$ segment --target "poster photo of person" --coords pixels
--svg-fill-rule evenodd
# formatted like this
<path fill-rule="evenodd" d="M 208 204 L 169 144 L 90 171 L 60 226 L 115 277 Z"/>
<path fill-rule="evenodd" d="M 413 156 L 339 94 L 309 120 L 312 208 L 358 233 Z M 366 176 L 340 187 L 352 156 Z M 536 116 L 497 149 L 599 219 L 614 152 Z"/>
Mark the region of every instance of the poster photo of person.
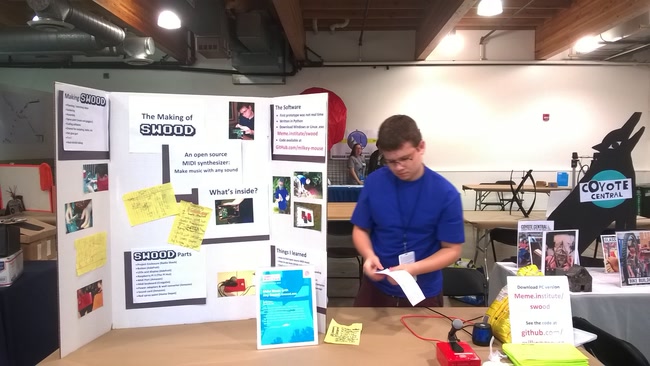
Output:
<path fill-rule="evenodd" d="M 237 198 L 235 199 L 227 199 L 215 200 L 215 208 L 216 224 L 219 225 L 231 224 L 252 223 L 254 222 L 253 207 L 253 198 Z"/>
<path fill-rule="evenodd" d="M 291 195 L 290 188 L 290 177 L 280 177 L 274 176 L 272 184 L 273 194 L 272 201 L 273 199 L 273 213 L 280 214 L 291 214 L 291 208 L 290 201 Z"/>
<path fill-rule="evenodd" d="M 558 269 L 569 270 L 574 264 L 578 264 L 576 245 L 578 237 L 578 230 L 563 230 L 561 231 L 550 231 L 545 233 L 544 249 L 545 259 L 544 265 L 545 269 L 544 273 L 551 273 Z"/>
<path fill-rule="evenodd" d="M 85 194 L 102 191 L 108 191 L 108 164 L 104 163 L 102 164 L 89 164 L 83 165 L 83 169 L 82 173 L 83 177 L 83 190 Z"/>
<path fill-rule="evenodd" d="M 92 200 L 88 198 L 88 200 L 79 201 L 65 204 L 65 213 L 66 233 L 70 233 L 92 227 L 93 223 Z"/>
<path fill-rule="evenodd" d="M 254 140 L 255 130 L 255 107 L 254 103 L 246 102 L 229 102 L 229 122 L 228 126 L 229 130 L 229 139 L 250 140 Z"/>
<path fill-rule="evenodd" d="M 646 231 L 630 231 L 628 232 L 616 232 L 619 254 L 619 270 L 621 278 L 621 282 L 623 286 L 636 285 L 650 285 L 650 247 L 643 241 L 647 239 L 650 232 Z"/>
<path fill-rule="evenodd" d="M 294 172 L 293 183 L 293 193 L 294 197 L 306 198 L 323 199 L 322 172 Z"/>
<path fill-rule="evenodd" d="M 98 309 L 99 308 L 103 307 L 103 302 L 102 279 L 89 285 L 83 287 L 77 290 L 78 313 L 78 317 L 80 318 Z"/>
<path fill-rule="evenodd" d="M 319 204 L 315 204 L 300 202 L 295 202 L 294 207 L 295 214 L 294 215 L 294 227 L 299 228 L 311 229 L 312 230 L 321 231 L 321 226 L 322 206 Z"/>
<path fill-rule="evenodd" d="M 530 250 L 531 250 L 529 242 L 526 233 L 521 233 L 518 238 L 517 261 L 518 268 L 524 267 L 531 264 L 531 254 Z"/>

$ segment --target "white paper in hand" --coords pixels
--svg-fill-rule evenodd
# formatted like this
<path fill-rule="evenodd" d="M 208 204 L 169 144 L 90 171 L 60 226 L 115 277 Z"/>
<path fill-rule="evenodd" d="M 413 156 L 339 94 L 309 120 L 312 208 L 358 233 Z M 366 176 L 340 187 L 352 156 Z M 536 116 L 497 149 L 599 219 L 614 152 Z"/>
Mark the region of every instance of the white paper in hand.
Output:
<path fill-rule="evenodd" d="M 425 297 L 422 291 L 413 277 L 407 271 L 403 270 L 392 271 L 387 269 L 375 272 L 378 274 L 383 274 L 389 276 L 395 280 L 405 294 L 412 305 L 414 306 L 420 302 L 425 299 Z"/>

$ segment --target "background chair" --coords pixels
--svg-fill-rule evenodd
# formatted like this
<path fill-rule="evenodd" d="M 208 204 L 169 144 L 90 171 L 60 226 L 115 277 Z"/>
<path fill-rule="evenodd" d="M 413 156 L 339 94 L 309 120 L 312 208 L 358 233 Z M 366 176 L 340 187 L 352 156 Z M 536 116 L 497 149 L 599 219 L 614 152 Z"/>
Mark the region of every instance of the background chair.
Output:
<path fill-rule="evenodd" d="M 349 221 L 328 221 L 327 228 L 328 239 L 327 242 L 327 257 L 334 259 L 345 259 L 354 258 L 358 263 L 358 276 L 330 276 L 331 271 L 328 271 L 328 278 L 339 279 L 358 279 L 360 286 L 363 275 L 363 262 L 362 258 L 357 251 L 352 242 L 352 234 L 353 224 Z M 345 241 L 345 245 L 331 245 L 332 239 L 341 239 Z"/>
<path fill-rule="evenodd" d="M 487 300 L 488 286 L 488 282 L 483 273 L 476 269 L 466 268 L 447 267 L 442 269 L 443 283 L 443 296 L 461 297 L 464 296 L 483 296 L 483 304 L 479 304 L 483 306 Z"/>
<path fill-rule="evenodd" d="M 505 244 L 509 246 L 517 247 L 518 242 L 517 233 L 517 229 L 505 228 L 495 228 L 490 230 L 489 235 L 490 244 L 492 248 L 493 257 L 495 262 L 498 262 L 495 248 L 495 241 L 501 243 Z M 516 263 L 517 261 L 516 250 L 514 250 L 515 255 L 503 260 L 504 261 L 510 261 Z"/>
<path fill-rule="evenodd" d="M 635 346 L 628 342 L 614 336 L 589 322 L 585 319 L 580 317 L 573 317 L 573 324 L 574 328 L 580 329 L 597 335 L 597 339 L 583 345 L 586 350 L 606 366 L 623 365 L 650 366 L 650 364 L 644 356 Z"/>

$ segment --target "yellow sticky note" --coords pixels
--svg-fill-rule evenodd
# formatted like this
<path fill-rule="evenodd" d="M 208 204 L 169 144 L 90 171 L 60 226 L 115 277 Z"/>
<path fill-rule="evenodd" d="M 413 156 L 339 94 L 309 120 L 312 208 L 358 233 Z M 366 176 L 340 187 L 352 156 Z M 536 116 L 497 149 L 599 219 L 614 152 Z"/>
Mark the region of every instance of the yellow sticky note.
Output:
<path fill-rule="evenodd" d="M 124 194 L 122 198 L 125 205 L 131 226 L 137 225 L 178 214 L 178 206 L 173 188 L 170 182 L 160 185 Z"/>
<path fill-rule="evenodd" d="M 354 345 L 360 345 L 360 337 L 362 329 L 362 323 L 354 323 L 349 326 L 342 325 L 337 323 L 333 318 L 330 323 L 326 334 L 323 342 L 335 344 Z"/>
<path fill-rule="evenodd" d="M 174 221 L 168 240 L 169 243 L 193 249 L 199 251 L 208 224 L 211 217 L 212 209 L 194 204 L 189 202 L 181 201 L 179 206 L 179 212 Z"/>
<path fill-rule="evenodd" d="M 77 277 L 105 265 L 107 258 L 107 232 L 100 232 L 74 241 L 74 245 L 76 250 L 76 265 Z"/>

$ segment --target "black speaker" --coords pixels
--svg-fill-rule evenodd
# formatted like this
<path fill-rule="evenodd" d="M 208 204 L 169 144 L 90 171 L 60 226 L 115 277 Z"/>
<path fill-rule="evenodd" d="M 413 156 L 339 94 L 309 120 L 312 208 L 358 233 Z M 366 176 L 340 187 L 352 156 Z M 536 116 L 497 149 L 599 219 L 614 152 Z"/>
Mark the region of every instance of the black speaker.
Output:
<path fill-rule="evenodd" d="M 20 228 L 15 225 L 0 225 L 0 257 L 6 257 L 10 256 L 19 251 L 21 247 L 20 240 Z"/>

